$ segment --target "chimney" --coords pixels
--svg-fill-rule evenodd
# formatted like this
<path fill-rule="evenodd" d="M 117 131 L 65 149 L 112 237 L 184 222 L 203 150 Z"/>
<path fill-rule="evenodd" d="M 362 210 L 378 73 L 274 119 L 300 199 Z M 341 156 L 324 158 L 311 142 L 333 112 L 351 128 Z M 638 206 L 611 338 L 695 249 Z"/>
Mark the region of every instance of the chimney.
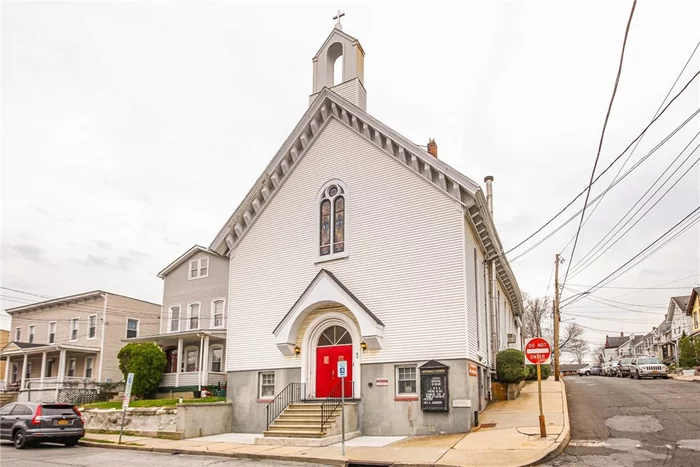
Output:
<path fill-rule="evenodd" d="M 620 337 L 624 337 L 624 332 L 621 332 L 620 335 Z"/>
<path fill-rule="evenodd" d="M 486 176 L 484 180 L 486 184 L 487 204 L 488 210 L 493 220 L 493 196 L 492 183 L 494 179 L 493 176 L 488 175 L 490 176 Z"/>
<path fill-rule="evenodd" d="M 437 144 L 436 144 L 434 139 L 429 137 L 429 141 L 427 145 L 427 152 L 433 156 L 433 157 L 438 158 L 438 153 Z"/>

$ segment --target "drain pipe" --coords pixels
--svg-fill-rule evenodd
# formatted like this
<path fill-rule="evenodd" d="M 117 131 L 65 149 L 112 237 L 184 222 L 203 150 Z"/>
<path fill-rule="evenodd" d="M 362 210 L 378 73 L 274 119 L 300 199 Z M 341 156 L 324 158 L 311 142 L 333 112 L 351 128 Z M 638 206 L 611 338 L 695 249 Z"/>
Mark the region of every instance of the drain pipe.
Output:
<path fill-rule="evenodd" d="M 497 367 L 496 362 L 496 357 L 499 347 L 496 311 L 496 283 L 495 256 L 488 259 L 489 279 L 489 300 L 490 310 L 491 332 L 491 342 L 492 364 L 493 371 L 496 372 Z M 494 217 L 493 212 L 493 183 L 494 177 L 490 175 L 485 177 L 487 206 L 492 222 Z"/>

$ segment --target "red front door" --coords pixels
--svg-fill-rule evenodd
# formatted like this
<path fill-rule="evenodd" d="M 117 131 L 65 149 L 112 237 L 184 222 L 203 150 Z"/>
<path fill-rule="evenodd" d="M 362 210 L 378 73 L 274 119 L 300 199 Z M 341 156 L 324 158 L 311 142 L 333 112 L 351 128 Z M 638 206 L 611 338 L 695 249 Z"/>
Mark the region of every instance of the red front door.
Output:
<path fill-rule="evenodd" d="M 353 376 L 352 367 L 352 345 L 338 345 L 322 347 L 317 347 L 316 360 L 316 398 L 324 398 L 329 396 L 340 380 L 337 375 L 337 362 L 343 360 L 347 361 L 347 374 L 344 385 L 346 398 L 352 398 L 352 380 Z M 333 396 L 340 397 L 340 387 Z"/>

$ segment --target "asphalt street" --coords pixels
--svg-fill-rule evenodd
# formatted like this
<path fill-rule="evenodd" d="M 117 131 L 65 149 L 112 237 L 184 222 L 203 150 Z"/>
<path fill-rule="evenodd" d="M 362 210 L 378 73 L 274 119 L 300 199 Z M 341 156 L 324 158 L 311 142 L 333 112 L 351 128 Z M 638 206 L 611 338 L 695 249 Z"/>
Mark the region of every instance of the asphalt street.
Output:
<path fill-rule="evenodd" d="M 0 465 L 18 467 L 97 466 L 104 467 L 117 466 L 122 467 L 126 465 L 130 467 L 155 467 L 159 466 L 176 467 L 207 466 L 226 467 L 286 467 L 290 466 L 307 467 L 322 467 L 317 464 L 297 463 L 220 457 L 154 453 L 122 449 L 118 450 L 106 448 L 84 447 L 79 446 L 71 448 L 48 444 L 29 447 L 23 450 L 17 450 L 8 442 L 1 442 L 0 447 Z"/>
<path fill-rule="evenodd" d="M 562 455 L 545 465 L 552 467 L 696 467 L 700 466 L 700 384 L 692 382 L 657 379 L 632 380 L 625 378 L 594 376 L 589 377 L 567 376 L 565 380 L 571 428 L 571 442 Z"/>

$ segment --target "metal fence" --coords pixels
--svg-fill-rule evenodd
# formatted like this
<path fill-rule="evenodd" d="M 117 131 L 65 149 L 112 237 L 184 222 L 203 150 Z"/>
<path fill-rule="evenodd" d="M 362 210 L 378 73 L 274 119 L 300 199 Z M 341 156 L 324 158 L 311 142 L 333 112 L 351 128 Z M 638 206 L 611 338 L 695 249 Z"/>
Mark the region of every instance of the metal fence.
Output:
<path fill-rule="evenodd" d="M 99 401 L 103 401 L 107 399 L 107 393 L 104 387 L 100 385 L 88 382 L 62 382 L 52 389 L 38 389 L 32 390 L 32 385 L 28 384 L 26 394 L 28 401 L 46 401 L 48 395 L 53 392 L 53 398 L 56 402 L 80 405 Z"/>

